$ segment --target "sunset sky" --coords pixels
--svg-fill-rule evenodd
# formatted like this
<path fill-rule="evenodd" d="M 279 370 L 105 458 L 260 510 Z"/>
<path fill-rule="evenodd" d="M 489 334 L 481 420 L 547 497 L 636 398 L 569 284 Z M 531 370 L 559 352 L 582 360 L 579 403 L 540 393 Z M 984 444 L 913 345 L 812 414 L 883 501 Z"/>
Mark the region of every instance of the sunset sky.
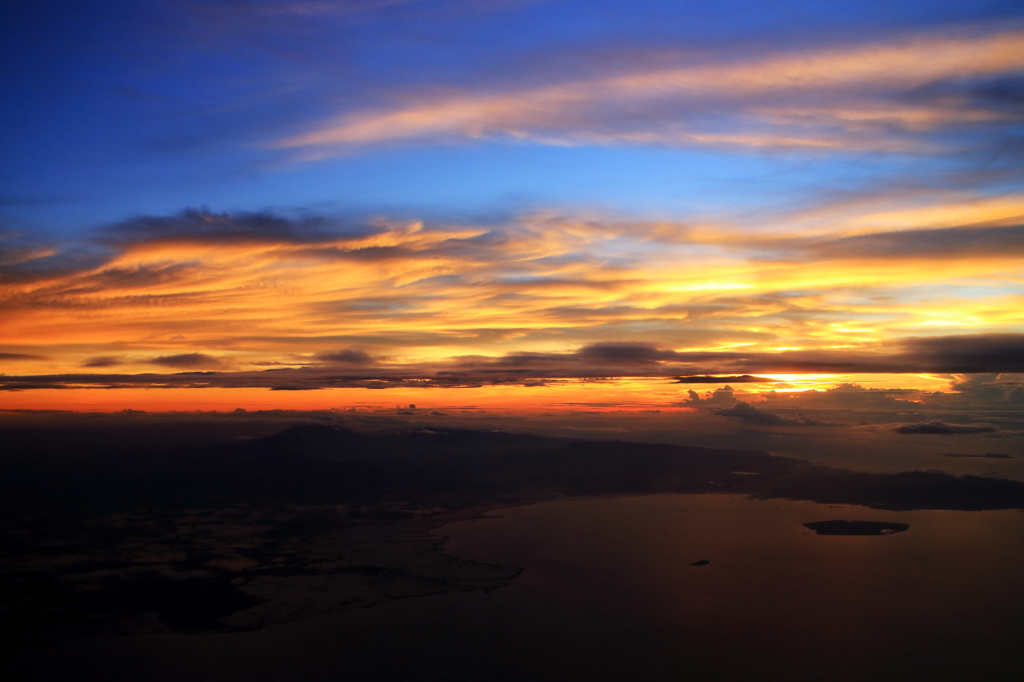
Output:
<path fill-rule="evenodd" d="M 581 404 L 685 408 L 727 383 L 754 400 L 770 391 L 896 389 L 1024 403 L 1024 7 L 1011 1 L 678 2 L 586 0 L 158 0 L 150 2 L 7 2 L 0 25 L 0 389 L 0 409 L 211 409 L 419 404 L 534 410 Z"/>

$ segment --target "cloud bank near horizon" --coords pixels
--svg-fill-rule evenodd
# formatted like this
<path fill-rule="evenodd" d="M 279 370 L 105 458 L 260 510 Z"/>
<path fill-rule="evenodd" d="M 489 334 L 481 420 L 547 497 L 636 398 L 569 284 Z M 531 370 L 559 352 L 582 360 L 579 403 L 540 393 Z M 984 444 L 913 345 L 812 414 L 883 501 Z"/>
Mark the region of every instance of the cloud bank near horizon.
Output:
<path fill-rule="evenodd" d="M 328 374 L 421 377 L 461 376 L 554 377 L 793 373 L 995 373 L 1024 371 L 1024 303 L 1019 276 L 1024 243 L 1021 218 L 1008 215 L 973 224 L 935 226 L 928 206 L 909 229 L 864 231 L 861 224 L 873 209 L 851 217 L 845 205 L 835 211 L 833 231 L 809 236 L 798 218 L 762 238 L 730 225 L 629 221 L 614 217 L 526 214 L 496 223 L 377 221 L 353 227 L 325 217 L 288 218 L 267 213 L 220 214 L 203 211 L 139 218 L 102 229 L 86 243 L 9 248 L 0 265 L 0 320 L 7 331 L 0 354 L 7 377 L 54 376 L 117 366 L 121 373 L 207 369 L 247 376 L 271 368 L 297 377 Z"/>

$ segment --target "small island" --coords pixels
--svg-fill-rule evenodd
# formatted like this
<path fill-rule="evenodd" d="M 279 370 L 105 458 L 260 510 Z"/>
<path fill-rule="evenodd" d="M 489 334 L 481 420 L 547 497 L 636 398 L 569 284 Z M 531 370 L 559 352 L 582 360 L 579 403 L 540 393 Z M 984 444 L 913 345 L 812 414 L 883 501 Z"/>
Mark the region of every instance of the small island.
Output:
<path fill-rule="evenodd" d="M 905 531 L 909 529 L 909 524 L 888 522 L 836 520 L 813 522 L 802 524 L 813 531 L 818 535 L 848 535 L 865 536 L 888 535 Z"/>

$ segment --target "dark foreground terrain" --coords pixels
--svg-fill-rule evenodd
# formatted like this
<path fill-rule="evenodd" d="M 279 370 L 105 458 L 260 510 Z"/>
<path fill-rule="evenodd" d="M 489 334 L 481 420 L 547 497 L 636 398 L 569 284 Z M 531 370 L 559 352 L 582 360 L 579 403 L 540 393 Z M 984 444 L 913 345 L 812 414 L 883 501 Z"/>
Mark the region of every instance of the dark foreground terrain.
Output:
<path fill-rule="evenodd" d="M 510 583 L 521 569 L 456 558 L 443 552 L 444 539 L 428 532 L 451 521 L 477 517 L 491 509 L 569 497 L 668 493 L 731 493 L 898 510 L 931 509 L 970 510 L 1024 508 L 1024 482 L 916 471 L 892 475 L 845 471 L 752 451 L 707 449 L 656 444 L 547 438 L 498 432 L 408 427 L 368 432 L 307 422 L 261 438 L 240 439 L 238 429 L 223 431 L 183 418 L 162 423 L 126 419 L 7 427 L 0 434 L 4 445 L 0 463 L 0 621 L 5 654 L 73 637 L 164 632 L 213 632 L 252 630 L 314 614 L 364 607 L 400 598 L 454 591 L 489 591 Z"/>

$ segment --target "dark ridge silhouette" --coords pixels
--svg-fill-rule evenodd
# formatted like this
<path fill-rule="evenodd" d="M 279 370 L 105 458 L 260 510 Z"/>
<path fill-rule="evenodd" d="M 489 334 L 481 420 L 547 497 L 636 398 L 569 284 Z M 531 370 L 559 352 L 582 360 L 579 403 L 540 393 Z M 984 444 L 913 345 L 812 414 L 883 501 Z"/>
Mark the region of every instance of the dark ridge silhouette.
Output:
<path fill-rule="evenodd" d="M 513 580 L 521 569 L 464 560 L 443 553 L 445 539 L 428 533 L 431 529 L 502 507 L 577 496 L 720 492 L 890 509 L 1024 509 L 1024 482 L 929 472 L 874 474 L 841 470 L 759 452 L 615 441 L 595 441 L 437 427 L 368 432 L 311 422 L 269 433 L 269 424 L 242 416 L 230 424 L 184 416 L 169 419 L 134 413 L 1 430 L 5 450 L 0 457 L 0 621 L 6 646 L 26 646 L 68 637 L 126 632 L 247 630 L 322 612 L 364 607 L 396 598 L 456 590 L 491 591 Z M 826 522 L 825 533 L 864 532 L 863 522 Z"/>

